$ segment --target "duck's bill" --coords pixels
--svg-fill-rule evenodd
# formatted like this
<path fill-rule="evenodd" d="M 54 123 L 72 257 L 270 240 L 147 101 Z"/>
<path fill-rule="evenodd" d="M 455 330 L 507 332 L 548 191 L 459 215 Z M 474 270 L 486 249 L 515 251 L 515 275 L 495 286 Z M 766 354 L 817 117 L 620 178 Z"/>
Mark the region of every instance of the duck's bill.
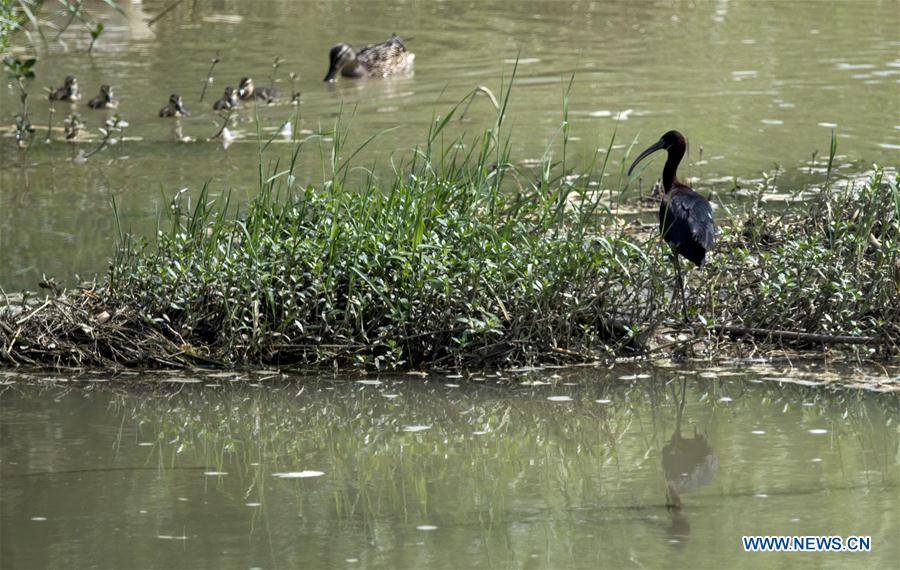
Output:
<path fill-rule="evenodd" d="M 659 150 L 663 149 L 665 146 L 665 141 L 661 139 L 643 151 L 634 161 L 631 165 L 627 173 L 628 176 L 630 176 L 637 165 L 641 161 L 648 156 Z"/>

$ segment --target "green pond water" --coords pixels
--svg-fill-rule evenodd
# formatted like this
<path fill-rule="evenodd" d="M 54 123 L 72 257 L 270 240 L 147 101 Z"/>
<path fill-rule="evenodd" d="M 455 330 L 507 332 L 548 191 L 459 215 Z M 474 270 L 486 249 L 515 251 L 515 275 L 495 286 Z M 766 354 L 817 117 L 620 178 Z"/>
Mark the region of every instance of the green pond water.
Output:
<path fill-rule="evenodd" d="M 597 147 L 605 150 L 617 129 L 608 187 L 619 188 L 618 166 L 632 141 L 643 146 L 673 127 L 687 134 L 693 146 L 681 173 L 719 202 L 730 201 L 734 180 L 753 198 L 764 172 L 780 172 L 769 194 L 820 185 L 832 129 L 838 138 L 837 172 L 841 175 L 862 174 L 874 163 L 896 168 L 900 147 L 900 14 L 896 0 L 828 2 L 773 1 L 625 2 L 482 1 L 478 2 L 317 2 L 286 0 L 183 2 L 151 26 L 147 22 L 171 3 L 167 0 L 123 1 L 124 18 L 98 2 L 87 3 L 107 26 L 91 55 L 86 54 L 89 36 L 75 24 L 57 41 L 37 48 L 37 79 L 30 83 L 32 120 L 39 130 L 30 150 L 20 153 L 9 132 L 19 105 L 14 85 L 7 81 L 0 87 L 0 203 L 0 287 L 34 289 L 43 272 L 71 285 L 76 273 L 87 279 L 105 271 L 116 234 L 110 203 L 115 197 L 125 229 L 151 236 L 160 210 L 179 188 L 195 192 L 208 180 L 215 195 L 232 190 L 239 201 L 256 192 L 258 173 L 255 116 L 264 137 L 286 142 L 280 127 L 294 117 L 288 73 L 297 73 L 302 94 L 296 131 L 303 137 L 325 133 L 301 152 L 297 184 L 322 182 L 321 152 L 331 152 L 327 135 L 340 111 L 353 117 L 350 147 L 377 133 L 383 134 L 357 158 L 357 164 L 383 172 L 423 140 L 432 121 L 482 84 L 498 95 L 518 56 L 519 64 L 507 125 L 515 161 L 538 160 L 559 132 L 565 87 L 575 73 L 569 104 L 570 134 L 569 165 L 586 165 Z M 393 32 L 409 38 L 408 47 L 417 54 L 413 78 L 323 84 L 329 47 L 340 40 L 359 45 L 382 40 Z M 282 96 L 274 106 L 241 109 L 228 129 L 235 138 L 226 149 L 221 140 L 206 142 L 222 123 L 210 106 L 226 86 L 249 74 L 261 85 L 269 84 L 274 57 L 283 59 L 274 78 Z M 44 87 L 60 85 L 67 74 L 77 74 L 85 97 L 77 110 L 86 124 L 83 141 L 71 148 L 56 131 L 51 142 L 43 143 L 48 110 Z M 125 140 L 82 162 L 72 157 L 97 145 L 97 129 L 108 115 L 84 107 L 102 82 L 112 84 L 128 127 Z M 485 96 L 477 97 L 462 120 L 448 126 L 446 144 L 465 134 L 468 142 L 493 121 L 495 111 Z M 193 116 L 179 123 L 156 116 L 172 91 L 182 94 Z M 204 103 L 198 102 L 211 58 L 218 50 L 221 60 Z M 273 144 L 264 160 L 286 159 L 290 144 Z M 58 129 L 69 108 L 58 104 L 54 122 Z M 648 177 L 655 176 L 662 163 L 649 164 Z M 13 42 L 22 55 L 23 38 L 18 35 Z M 175 143 L 182 136 L 195 142 Z"/>
<path fill-rule="evenodd" d="M 0 568 L 724 568 L 892 568 L 900 558 L 898 393 L 836 391 L 775 381 L 885 378 L 884 372 L 785 368 L 598 368 L 478 377 L 418 376 L 314 379 L 264 372 L 203 374 L 188 372 L 109 376 L 0 373 Z M 866 553 L 744 553 L 742 535 L 871 535 L 872 550 Z"/>

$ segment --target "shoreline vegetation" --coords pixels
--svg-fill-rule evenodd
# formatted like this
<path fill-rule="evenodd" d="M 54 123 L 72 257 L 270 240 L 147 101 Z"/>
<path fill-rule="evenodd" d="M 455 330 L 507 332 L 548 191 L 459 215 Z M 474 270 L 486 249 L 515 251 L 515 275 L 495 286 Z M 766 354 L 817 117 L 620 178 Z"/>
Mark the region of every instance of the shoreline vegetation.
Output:
<path fill-rule="evenodd" d="M 289 165 L 264 162 L 266 143 L 260 140 L 259 195 L 237 208 L 227 198 L 211 199 L 205 187 L 193 200 L 176 193 L 152 239 L 137 238 L 120 228 L 119 243 L 104 281 L 63 293 L 50 281 L 51 294 L 15 296 L 0 292 L 0 364 L 69 367 L 273 366 L 375 370 L 486 368 L 607 361 L 625 357 L 680 358 L 754 357 L 808 351 L 859 359 L 894 360 L 900 352 L 900 178 L 878 169 L 863 183 L 833 183 L 828 172 L 822 191 L 798 207 L 774 213 L 754 204 L 741 211 L 719 207 L 717 243 L 704 268 L 686 273 L 691 324 L 679 321 L 680 306 L 670 300 L 675 274 L 656 225 L 618 217 L 609 196 L 623 197 L 629 190 L 622 163 L 613 164 L 601 150 L 577 177 L 567 159 L 568 122 L 565 104 L 558 140 L 551 142 L 538 169 L 525 172 L 514 166 L 504 122 L 509 90 L 505 91 L 496 121 L 475 140 L 446 142 L 444 130 L 461 106 L 436 119 L 425 141 L 386 178 L 353 164 L 354 156 L 377 136 L 355 149 L 346 148 L 350 130 L 338 120 L 330 141 L 317 134 L 296 143 Z M 293 172 L 302 150 L 318 149 L 325 174 L 323 185 L 300 187 Z"/>

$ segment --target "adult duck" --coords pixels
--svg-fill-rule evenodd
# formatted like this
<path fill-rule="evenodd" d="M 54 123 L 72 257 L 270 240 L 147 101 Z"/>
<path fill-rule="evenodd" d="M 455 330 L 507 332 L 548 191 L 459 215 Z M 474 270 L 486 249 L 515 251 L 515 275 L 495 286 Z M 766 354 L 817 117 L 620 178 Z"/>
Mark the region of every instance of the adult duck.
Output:
<path fill-rule="evenodd" d="M 408 73 L 412 70 L 415 55 L 407 50 L 403 42 L 399 36 L 392 34 L 390 38 L 383 42 L 366 46 L 357 52 L 349 45 L 345 43 L 339 43 L 331 48 L 329 56 L 330 61 L 329 70 L 323 81 L 329 82 L 334 81 L 338 73 L 348 78 L 383 77 Z"/>

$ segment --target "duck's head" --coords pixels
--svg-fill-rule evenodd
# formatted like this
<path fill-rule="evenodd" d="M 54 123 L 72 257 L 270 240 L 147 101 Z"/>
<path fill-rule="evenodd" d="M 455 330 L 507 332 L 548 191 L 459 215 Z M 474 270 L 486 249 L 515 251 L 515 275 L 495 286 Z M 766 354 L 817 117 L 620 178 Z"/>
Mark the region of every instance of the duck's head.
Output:
<path fill-rule="evenodd" d="M 106 84 L 102 84 L 100 88 L 100 95 L 108 101 L 111 101 L 113 98 L 113 91 L 111 86 Z"/>
<path fill-rule="evenodd" d="M 255 89 L 252 78 L 248 77 L 244 77 L 240 79 L 238 90 L 238 96 L 242 98 L 250 96 L 253 94 Z"/>
<path fill-rule="evenodd" d="M 630 167 L 627 174 L 629 177 L 639 162 L 648 156 L 659 150 L 665 150 L 667 151 L 674 150 L 683 154 L 687 146 L 685 137 L 679 132 L 675 130 L 670 130 L 662 135 L 658 141 L 643 151 L 634 161 Z"/>
<path fill-rule="evenodd" d="M 77 78 L 73 75 L 68 75 L 65 79 L 64 86 L 71 91 L 77 90 L 78 83 Z"/>
<path fill-rule="evenodd" d="M 333 81 L 338 72 L 346 65 L 352 62 L 357 57 L 351 46 L 345 43 L 339 43 L 332 47 L 329 56 L 330 61 L 328 73 L 323 80 L 327 82 Z"/>
<path fill-rule="evenodd" d="M 233 104 L 237 102 L 238 98 L 238 94 L 236 90 L 231 86 L 227 86 L 224 90 L 223 98 L 227 101 Z"/>
<path fill-rule="evenodd" d="M 186 113 L 186 109 L 184 108 L 183 101 L 182 97 L 176 93 L 172 93 L 169 98 L 169 103 L 175 110 L 184 114 Z"/>

